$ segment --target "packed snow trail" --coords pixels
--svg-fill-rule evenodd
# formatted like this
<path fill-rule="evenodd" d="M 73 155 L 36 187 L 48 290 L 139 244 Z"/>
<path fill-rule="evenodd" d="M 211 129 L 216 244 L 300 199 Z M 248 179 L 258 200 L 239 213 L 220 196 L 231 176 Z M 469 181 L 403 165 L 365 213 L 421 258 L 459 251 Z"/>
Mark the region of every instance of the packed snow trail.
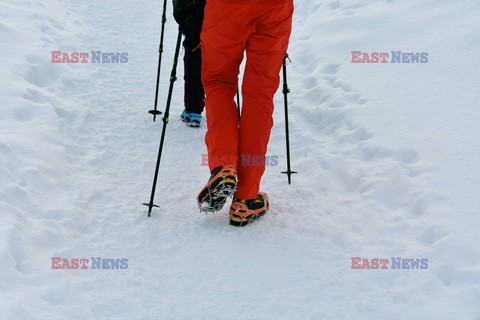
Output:
<path fill-rule="evenodd" d="M 279 156 L 279 166 L 268 167 L 261 186 L 272 202 L 269 213 L 245 229 L 228 226 L 227 207 L 216 215 L 200 215 L 194 198 L 208 177 L 208 168 L 201 165 L 204 147 L 205 121 L 200 129 L 187 128 L 179 118 L 183 102 L 182 66 L 180 62 L 163 153 L 155 202 L 159 205 L 148 219 L 143 203 L 149 199 L 162 122 L 153 123 L 147 111 L 153 107 L 162 3 L 145 1 L 62 2 L 26 0 L 0 4 L 1 59 L 7 63 L 0 69 L 2 106 L 0 117 L 0 261 L 4 271 L 0 277 L 0 318 L 5 319 L 102 319 L 112 317 L 123 319 L 365 319 L 393 318 L 398 319 L 480 319 L 480 286 L 478 238 L 475 228 L 479 221 L 470 208 L 449 199 L 448 188 L 438 187 L 438 168 L 423 144 L 389 144 L 380 122 L 389 117 L 375 112 L 377 107 L 354 88 L 365 87 L 347 75 L 354 74 L 349 58 L 355 35 L 364 41 L 384 13 L 396 21 L 408 20 L 395 1 L 297 2 L 291 44 L 289 70 L 292 170 L 298 171 L 290 187 L 280 172 L 286 170 L 283 104 L 280 89 L 276 98 L 275 124 L 267 154 Z M 428 270 L 351 270 L 351 256 L 370 258 L 429 258 Z M 128 52 L 128 64 L 50 64 L 52 50 L 67 52 Z M 51 257 L 74 258 L 128 258 L 128 270 L 51 270 Z M 169 10 L 163 57 L 159 109 L 164 110 L 177 28 Z M 446 3 L 432 11 L 428 1 L 407 1 L 404 11 L 414 10 L 428 19 L 433 29 L 442 24 L 434 19 L 460 7 Z M 478 5 L 468 0 L 455 21 L 466 21 L 473 31 L 458 40 L 464 47 L 473 46 L 478 30 Z M 420 47 L 426 36 L 414 35 L 401 41 Z M 464 143 L 478 151 L 473 126 Z M 461 76 L 474 81 L 478 64 L 472 64 L 468 73 Z M 435 112 L 435 105 L 426 103 L 421 117 Z M 435 133 L 436 127 L 417 128 L 419 135 Z M 392 49 L 393 43 L 381 38 L 380 49 Z M 342 47 L 343 58 L 326 51 Z M 391 101 L 391 107 L 382 110 L 389 115 L 398 105 Z M 464 93 L 473 101 L 472 87 L 466 87 Z M 440 37 L 453 37 L 453 32 L 431 34 Z M 472 176 L 478 178 L 478 169 L 472 168 Z M 452 163 L 453 168 L 462 169 L 461 163 Z M 465 185 L 466 193 L 477 185 Z M 479 157 L 473 152 L 469 164 Z M 472 208 L 479 203 L 469 199 Z"/>

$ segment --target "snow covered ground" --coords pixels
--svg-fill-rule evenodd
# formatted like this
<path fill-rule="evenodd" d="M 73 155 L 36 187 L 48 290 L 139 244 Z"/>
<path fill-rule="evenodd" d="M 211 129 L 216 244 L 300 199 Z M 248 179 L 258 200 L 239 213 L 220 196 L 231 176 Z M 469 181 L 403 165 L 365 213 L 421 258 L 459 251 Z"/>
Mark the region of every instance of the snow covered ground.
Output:
<path fill-rule="evenodd" d="M 208 169 L 201 165 L 205 124 L 199 130 L 186 127 L 178 117 L 182 109 L 182 80 L 176 83 L 157 190 L 156 207 L 150 219 L 141 203 L 148 201 L 162 124 L 146 113 L 153 105 L 162 1 L 71 1 L 6 0 L 0 3 L 0 99 L 0 319 L 363 319 L 480 319 L 480 257 L 479 246 L 480 137 L 479 74 L 480 5 L 478 1 L 380 0 L 297 1 L 289 53 L 290 121 L 293 177 L 292 186 L 286 183 L 285 137 L 282 98 L 279 91 L 269 154 L 279 156 L 279 166 L 268 167 L 261 186 L 271 199 L 271 212 L 254 224 L 242 229 L 228 226 L 227 208 L 215 215 L 199 214 L 194 198 L 208 177 Z M 127 64 L 51 63 L 51 50 L 66 52 L 128 52 Z M 428 52 L 428 63 L 351 63 L 352 52 Z M 77 258 L 129 259 L 127 269 L 85 269 L 52 269 L 52 257 Z M 159 105 L 164 109 L 176 33 L 169 3 Z M 390 259 L 387 269 L 352 269 L 352 257 Z M 392 269 L 392 257 L 429 260 L 427 269 Z"/>

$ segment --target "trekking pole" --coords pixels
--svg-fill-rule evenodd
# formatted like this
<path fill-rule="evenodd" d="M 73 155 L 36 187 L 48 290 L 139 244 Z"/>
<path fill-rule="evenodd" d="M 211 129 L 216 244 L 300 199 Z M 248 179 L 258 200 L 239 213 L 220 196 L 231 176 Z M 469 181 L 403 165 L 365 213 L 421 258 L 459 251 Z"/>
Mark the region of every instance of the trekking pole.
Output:
<path fill-rule="evenodd" d="M 240 120 L 241 113 L 240 104 L 240 98 L 239 89 L 237 86 L 237 94 L 236 92 L 237 103 L 238 119 Z"/>
<path fill-rule="evenodd" d="M 283 174 L 287 174 L 288 178 L 288 184 L 291 184 L 291 175 L 298 172 L 292 171 L 291 172 L 290 159 L 290 153 L 289 134 L 288 111 L 288 100 L 287 95 L 290 91 L 287 84 L 286 61 L 289 58 L 287 53 L 285 53 L 285 56 L 283 62 L 283 89 L 282 91 L 284 96 L 285 114 L 285 120 L 286 138 L 286 142 L 287 164 L 287 171 L 282 172 Z"/>
<path fill-rule="evenodd" d="M 166 105 L 166 107 L 163 118 L 163 126 L 162 130 L 161 137 L 157 159 L 151 195 L 149 203 L 144 203 L 142 204 L 149 207 L 148 214 L 149 218 L 153 207 L 158 207 L 157 205 L 153 204 L 159 169 L 163 147 L 166 129 L 169 119 L 169 112 L 171 101 L 174 83 L 177 79 L 176 76 L 176 72 L 179 53 L 182 35 L 180 28 L 179 30 L 177 39 L 173 65 L 170 77 L 170 83 Z"/>
<path fill-rule="evenodd" d="M 163 6 L 162 23 L 161 31 L 159 48 L 158 50 L 159 54 L 158 65 L 157 73 L 156 86 L 155 100 L 154 104 L 154 108 L 153 110 L 149 110 L 148 113 L 153 114 L 153 120 L 155 123 L 156 117 L 156 116 L 161 114 L 161 112 L 157 110 L 157 106 L 159 87 L 160 72 L 161 68 L 161 64 L 163 49 L 164 32 L 166 20 L 166 10 L 167 0 L 164 0 Z"/>

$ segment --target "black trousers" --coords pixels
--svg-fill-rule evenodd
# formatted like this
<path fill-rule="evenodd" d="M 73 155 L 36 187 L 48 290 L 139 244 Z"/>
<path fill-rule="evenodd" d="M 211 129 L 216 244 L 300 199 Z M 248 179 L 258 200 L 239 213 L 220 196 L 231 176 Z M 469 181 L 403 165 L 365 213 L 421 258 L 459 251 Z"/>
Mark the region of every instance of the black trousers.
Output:
<path fill-rule="evenodd" d="M 201 79 L 202 60 L 201 56 L 200 39 L 200 35 L 203 21 L 205 1 L 196 0 L 190 14 L 186 18 L 182 26 L 182 31 L 185 37 L 183 44 L 185 50 L 184 59 L 184 105 L 187 113 L 194 113 L 201 114 L 204 109 L 204 91 Z"/>

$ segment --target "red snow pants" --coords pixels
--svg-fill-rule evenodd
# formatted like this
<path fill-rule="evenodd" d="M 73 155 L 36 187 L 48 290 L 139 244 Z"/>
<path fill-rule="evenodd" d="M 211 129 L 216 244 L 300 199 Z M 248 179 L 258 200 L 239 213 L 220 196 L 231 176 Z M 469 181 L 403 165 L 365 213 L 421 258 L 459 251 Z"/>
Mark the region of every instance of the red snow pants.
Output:
<path fill-rule="evenodd" d="M 261 178 L 265 170 L 265 162 L 257 159 L 265 159 L 268 143 L 273 122 L 273 97 L 278 88 L 280 79 L 280 71 L 290 36 L 293 10 L 293 0 L 207 0 L 201 36 L 202 56 L 202 81 L 204 86 L 207 124 L 206 142 L 210 170 L 222 165 L 232 164 L 237 168 L 238 182 L 235 197 L 242 199 L 255 199 L 259 190 Z M 239 67 L 246 52 L 246 61 L 242 86 L 242 106 L 240 122 L 238 118 L 237 109 L 234 99 L 237 91 Z"/>

